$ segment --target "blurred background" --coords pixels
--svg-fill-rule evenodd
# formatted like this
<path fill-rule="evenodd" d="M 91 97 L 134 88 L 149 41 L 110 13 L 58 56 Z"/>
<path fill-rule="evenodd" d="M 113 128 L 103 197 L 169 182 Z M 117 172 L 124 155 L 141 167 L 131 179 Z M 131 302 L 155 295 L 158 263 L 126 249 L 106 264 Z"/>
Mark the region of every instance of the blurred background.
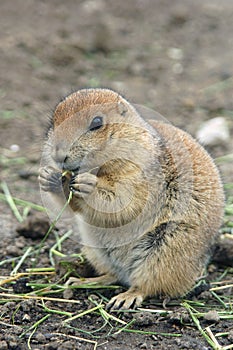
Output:
<path fill-rule="evenodd" d="M 88 87 L 108 87 L 118 91 L 132 102 L 153 108 L 174 124 L 207 141 L 207 148 L 215 158 L 232 153 L 233 105 L 233 2 L 229 0 L 185 0 L 127 0 L 123 1 L 105 0 L 49 0 L 24 0 L 10 1 L 2 0 L 0 5 L 0 152 L 1 179 L 7 181 L 14 195 L 40 200 L 36 173 L 39 166 L 44 134 L 48 118 L 55 106 L 62 97 L 77 89 Z M 228 182 L 233 173 L 232 161 L 221 165 L 224 181 Z M 203 123 L 217 117 L 221 118 L 209 125 L 203 129 Z"/>

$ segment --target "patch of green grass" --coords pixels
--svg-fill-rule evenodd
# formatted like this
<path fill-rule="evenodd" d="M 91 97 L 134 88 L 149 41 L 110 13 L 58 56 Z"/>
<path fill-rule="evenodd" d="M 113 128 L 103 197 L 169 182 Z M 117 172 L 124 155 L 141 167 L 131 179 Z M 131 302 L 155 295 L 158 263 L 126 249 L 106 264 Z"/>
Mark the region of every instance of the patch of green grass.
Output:
<path fill-rule="evenodd" d="M 20 118 L 27 117 L 27 113 L 23 110 L 9 110 L 5 109 L 7 110 L 2 109 L 2 111 L 0 108 L 0 122 L 1 120 L 5 120 L 5 121 L 14 119 L 20 117 Z"/>
<path fill-rule="evenodd" d="M 16 112 L 13 110 L 0 110 L 0 119 L 6 119 L 4 120 L 14 119 L 16 116 Z"/>
<path fill-rule="evenodd" d="M 100 86 L 100 81 L 98 77 L 93 76 L 93 77 L 89 79 L 88 83 L 88 87 L 89 86 L 92 88 L 96 88 Z"/>
<path fill-rule="evenodd" d="M 41 69 L 39 68 L 43 67 L 43 63 L 38 57 L 34 56 L 32 56 L 31 59 L 30 63 L 32 68 L 35 69 Z"/>
<path fill-rule="evenodd" d="M 8 203 L 9 206 L 17 220 L 21 223 L 24 221 L 28 214 L 31 208 L 40 211 L 45 212 L 46 210 L 45 208 L 41 206 L 28 201 L 16 198 L 11 195 L 10 191 L 6 182 L 2 182 L 0 183 L 0 187 L 4 193 L 0 193 L 0 200 L 4 201 L 4 202 Z M 22 207 L 22 214 L 20 211 L 18 207 Z"/>
<path fill-rule="evenodd" d="M 232 87 L 233 85 L 233 77 L 229 77 L 229 78 L 219 81 L 202 89 L 201 92 L 203 92 L 208 95 L 210 95 L 214 94 L 218 92 L 218 93 L 222 91 L 226 90 Z"/>

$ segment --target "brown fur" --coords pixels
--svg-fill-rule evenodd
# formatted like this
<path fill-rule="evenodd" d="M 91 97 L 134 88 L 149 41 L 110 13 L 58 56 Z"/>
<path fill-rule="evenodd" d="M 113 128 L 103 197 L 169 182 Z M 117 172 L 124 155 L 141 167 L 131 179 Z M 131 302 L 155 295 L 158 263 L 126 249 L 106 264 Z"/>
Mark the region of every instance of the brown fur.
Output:
<path fill-rule="evenodd" d="M 206 263 L 218 233 L 223 214 L 224 198 L 222 186 L 218 172 L 212 160 L 205 150 L 187 133 L 169 124 L 158 121 L 145 121 L 128 102 L 115 92 L 105 89 L 90 89 L 79 91 L 69 96 L 58 105 L 54 113 L 54 130 L 50 132 L 49 146 L 46 152 L 51 165 L 55 162 L 57 170 L 61 172 L 65 169 L 75 172 L 72 182 L 74 194 L 70 205 L 77 218 L 77 224 L 84 247 L 83 251 L 87 258 L 101 276 L 97 281 L 104 283 L 112 283 L 117 281 L 129 287 L 128 291 L 113 298 L 108 305 L 114 308 L 128 308 L 134 305 L 140 305 L 145 297 L 160 294 L 173 297 L 183 295 L 191 289 Z M 41 168 L 40 181 L 43 190 L 52 192 L 51 177 L 56 169 Z M 87 129 L 95 115 L 103 115 L 104 125 L 97 130 L 91 131 Z M 67 175 L 63 188 L 67 198 L 70 188 L 71 175 Z M 69 283 L 80 284 L 76 279 L 70 278 Z"/>

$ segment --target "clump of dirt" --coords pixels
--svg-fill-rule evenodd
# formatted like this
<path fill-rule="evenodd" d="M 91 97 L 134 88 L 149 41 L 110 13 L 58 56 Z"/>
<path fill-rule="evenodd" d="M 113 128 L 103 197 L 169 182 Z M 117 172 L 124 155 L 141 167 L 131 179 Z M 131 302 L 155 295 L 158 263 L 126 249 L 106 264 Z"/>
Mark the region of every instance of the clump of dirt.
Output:
<path fill-rule="evenodd" d="M 18 226 L 16 230 L 18 234 L 23 236 L 26 238 L 36 239 L 40 239 L 44 238 L 44 237 L 49 230 L 51 224 L 48 218 L 45 214 L 40 213 L 36 213 L 28 216 L 24 222 L 19 225 Z"/>

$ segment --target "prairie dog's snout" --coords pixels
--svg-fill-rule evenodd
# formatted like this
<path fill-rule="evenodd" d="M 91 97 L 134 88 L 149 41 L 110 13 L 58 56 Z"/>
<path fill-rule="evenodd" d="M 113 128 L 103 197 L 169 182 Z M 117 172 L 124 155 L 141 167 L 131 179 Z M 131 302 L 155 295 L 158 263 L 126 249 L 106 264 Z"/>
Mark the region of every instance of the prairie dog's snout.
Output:
<path fill-rule="evenodd" d="M 59 141 L 58 143 L 54 144 L 52 149 L 52 153 L 51 155 L 55 162 L 59 164 L 63 165 L 67 159 L 67 155 L 69 151 L 69 147 L 65 141 Z"/>

